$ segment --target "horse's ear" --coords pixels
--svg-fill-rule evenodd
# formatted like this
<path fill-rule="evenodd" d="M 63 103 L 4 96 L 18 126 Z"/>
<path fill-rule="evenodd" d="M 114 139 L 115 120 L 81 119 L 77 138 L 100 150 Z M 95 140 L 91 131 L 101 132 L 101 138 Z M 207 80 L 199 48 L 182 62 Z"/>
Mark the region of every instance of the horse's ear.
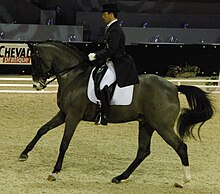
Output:
<path fill-rule="evenodd" d="M 34 50 L 35 44 L 33 43 L 27 43 L 27 44 L 31 51 Z"/>

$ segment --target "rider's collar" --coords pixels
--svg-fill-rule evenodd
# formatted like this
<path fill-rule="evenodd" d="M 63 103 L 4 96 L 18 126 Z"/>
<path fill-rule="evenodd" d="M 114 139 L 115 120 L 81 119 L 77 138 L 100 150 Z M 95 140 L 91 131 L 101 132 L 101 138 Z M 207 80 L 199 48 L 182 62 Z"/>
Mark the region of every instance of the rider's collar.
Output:
<path fill-rule="evenodd" d="M 107 24 L 107 28 L 108 28 L 114 23 L 119 20 L 116 19 Z"/>

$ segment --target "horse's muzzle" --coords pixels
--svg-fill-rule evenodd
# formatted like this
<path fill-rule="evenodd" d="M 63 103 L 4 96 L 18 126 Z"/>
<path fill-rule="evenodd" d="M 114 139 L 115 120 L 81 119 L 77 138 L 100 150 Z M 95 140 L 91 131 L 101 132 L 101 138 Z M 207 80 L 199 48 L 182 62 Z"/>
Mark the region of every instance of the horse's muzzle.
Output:
<path fill-rule="evenodd" d="M 47 86 L 43 83 L 39 82 L 34 82 L 33 84 L 33 88 L 35 88 L 37 90 L 41 90 L 45 88 Z"/>

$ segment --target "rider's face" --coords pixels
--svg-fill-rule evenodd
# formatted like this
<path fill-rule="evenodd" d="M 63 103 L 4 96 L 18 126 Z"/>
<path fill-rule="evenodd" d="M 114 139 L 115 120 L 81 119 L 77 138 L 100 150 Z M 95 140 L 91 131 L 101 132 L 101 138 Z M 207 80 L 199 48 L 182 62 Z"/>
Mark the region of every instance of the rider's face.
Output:
<path fill-rule="evenodd" d="M 107 24 L 111 22 L 113 18 L 113 14 L 112 13 L 104 12 L 103 11 L 102 17 L 103 21 Z"/>

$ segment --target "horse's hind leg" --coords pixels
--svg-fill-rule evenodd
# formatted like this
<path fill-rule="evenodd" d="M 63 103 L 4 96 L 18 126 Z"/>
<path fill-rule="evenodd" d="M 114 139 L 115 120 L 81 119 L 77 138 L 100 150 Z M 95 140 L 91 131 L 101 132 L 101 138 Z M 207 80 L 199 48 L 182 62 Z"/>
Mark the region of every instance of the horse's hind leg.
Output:
<path fill-rule="evenodd" d="M 183 164 L 184 178 L 184 182 L 189 182 L 191 180 L 191 176 L 189 167 L 189 163 L 187 151 L 187 146 L 176 134 L 173 129 L 167 130 L 163 129 L 165 130 L 157 130 L 157 131 L 159 134 L 166 142 L 168 144 L 174 149 L 179 156 L 181 160 L 182 166 Z"/>
<path fill-rule="evenodd" d="M 151 138 L 154 130 L 146 123 L 142 122 L 139 122 L 139 138 L 138 136 L 139 145 L 136 158 L 135 159 L 127 169 L 120 175 L 112 179 L 112 182 L 115 183 L 120 183 L 122 179 L 123 180 L 127 179 L 133 172 L 141 163 L 150 153 L 150 148 Z"/>
<path fill-rule="evenodd" d="M 34 147 L 41 137 L 49 131 L 54 128 L 64 123 L 65 121 L 65 116 L 60 110 L 52 119 L 40 128 L 35 136 L 32 140 L 26 147 L 22 153 L 21 153 L 19 157 L 19 161 L 23 161 L 27 160 L 28 156 L 28 154 Z"/>

